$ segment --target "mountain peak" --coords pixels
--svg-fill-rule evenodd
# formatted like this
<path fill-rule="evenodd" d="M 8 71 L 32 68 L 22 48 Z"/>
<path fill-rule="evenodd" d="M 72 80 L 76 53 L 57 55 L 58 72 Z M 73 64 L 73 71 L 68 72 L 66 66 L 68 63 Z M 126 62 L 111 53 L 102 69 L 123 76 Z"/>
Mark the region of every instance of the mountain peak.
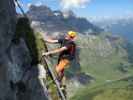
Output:
<path fill-rule="evenodd" d="M 46 17 L 54 16 L 54 15 L 51 9 L 44 5 L 39 6 L 31 5 L 28 12 L 26 13 L 30 16 L 28 17 L 32 17 L 30 18 L 34 20 L 39 20 L 40 19 L 41 20 L 46 19 L 44 17 L 48 16 Z"/>
<path fill-rule="evenodd" d="M 37 6 L 31 5 L 29 11 L 27 13 L 29 17 L 32 21 L 37 21 L 35 22 L 40 23 L 39 28 L 41 27 L 42 29 L 43 30 L 47 32 L 53 33 L 54 32 L 59 32 L 63 33 L 68 31 L 71 30 L 72 30 L 83 33 L 86 32 L 88 32 L 88 30 L 93 30 L 91 31 L 97 32 L 101 31 L 100 28 L 99 28 L 95 26 L 91 23 L 85 18 L 80 18 L 75 15 L 73 11 L 70 10 L 68 11 L 63 12 L 58 10 L 59 11 L 53 11 L 48 7 L 43 5 L 39 6 Z M 35 26 L 34 28 L 36 28 Z"/>

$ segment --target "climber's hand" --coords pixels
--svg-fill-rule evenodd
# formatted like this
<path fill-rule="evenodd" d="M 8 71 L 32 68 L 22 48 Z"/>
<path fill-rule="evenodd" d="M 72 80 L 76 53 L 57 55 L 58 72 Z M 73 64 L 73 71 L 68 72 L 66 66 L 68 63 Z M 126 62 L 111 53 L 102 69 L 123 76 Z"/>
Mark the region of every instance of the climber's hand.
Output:
<path fill-rule="evenodd" d="M 46 52 L 41 55 L 43 56 L 49 56 L 51 54 L 48 52 Z"/>

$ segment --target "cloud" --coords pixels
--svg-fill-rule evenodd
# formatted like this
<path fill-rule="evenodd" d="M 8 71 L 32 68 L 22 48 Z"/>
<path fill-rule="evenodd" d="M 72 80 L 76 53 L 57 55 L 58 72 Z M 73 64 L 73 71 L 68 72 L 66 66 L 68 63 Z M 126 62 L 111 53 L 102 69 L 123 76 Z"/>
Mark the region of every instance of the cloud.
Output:
<path fill-rule="evenodd" d="M 45 4 L 43 0 L 37 0 L 39 1 L 33 0 L 32 2 L 28 3 L 27 4 L 27 8 L 29 9 L 31 5 L 40 6 Z"/>
<path fill-rule="evenodd" d="M 32 3 L 28 3 L 27 6 L 29 9 L 31 7 Z"/>
<path fill-rule="evenodd" d="M 42 3 L 41 0 L 38 0 L 38 3 L 37 1 L 35 5 L 38 6 L 43 5 L 43 1 Z"/>
<path fill-rule="evenodd" d="M 37 5 L 35 6 L 45 5 L 49 5 L 47 6 L 54 4 L 52 3 L 56 3 L 60 5 L 63 11 L 64 10 L 72 10 L 74 8 L 85 8 L 87 4 L 88 4 L 93 0 L 33 0 L 30 2 L 25 2 L 27 3 L 22 2 L 24 3 L 22 4 L 25 9 L 28 10 L 31 5 Z"/>
<path fill-rule="evenodd" d="M 84 8 L 87 4 L 91 2 L 91 0 L 59 0 L 62 2 L 60 3 L 62 8 L 65 9 L 79 8 Z"/>

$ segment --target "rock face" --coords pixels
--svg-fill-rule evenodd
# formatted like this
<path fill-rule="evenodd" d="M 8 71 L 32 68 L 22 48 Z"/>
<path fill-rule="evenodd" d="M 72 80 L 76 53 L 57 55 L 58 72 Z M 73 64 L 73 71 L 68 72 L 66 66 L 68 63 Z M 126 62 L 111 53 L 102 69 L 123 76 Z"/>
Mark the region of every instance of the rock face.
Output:
<path fill-rule="evenodd" d="M 11 79 L 7 76 L 9 75 L 13 74 L 8 72 L 8 71 L 12 65 L 13 63 L 9 57 L 12 50 L 10 49 L 9 51 L 9 49 L 11 45 L 11 40 L 14 33 L 16 20 L 15 15 L 15 7 L 13 1 L 14 0 L 1 0 L 0 3 L 0 58 L 1 56 L 0 63 L 0 99 L 3 100 L 7 100 L 5 99 L 9 100 L 9 98 L 8 98 L 11 93 L 9 85 L 9 80 Z"/>
<path fill-rule="evenodd" d="M 31 67 L 31 57 L 29 53 L 29 50 L 27 46 L 26 41 L 22 38 L 19 39 L 19 42 L 16 43 L 12 41 L 15 35 L 16 25 L 16 15 L 14 2 L 13 1 L 15 0 L 1 0 L 0 3 L 0 58 L 1 56 L 0 61 L 0 100 L 38 100 L 36 99 L 43 100 L 47 100 L 45 93 L 42 93 L 42 87 L 38 78 L 37 79 L 38 74 L 38 70 L 37 67 L 33 67 L 36 65 L 34 65 L 30 72 L 33 73 L 33 77 L 32 79 L 28 79 L 25 76 L 21 83 L 17 84 L 15 83 L 21 80 L 23 75 L 26 74 L 25 72 L 27 68 Z M 27 76 L 30 76 L 30 74 L 27 74 Z M 28 81 L 28 82 L 26 81 L 27 79 Z M 19 89 L 18 87 L 19 84 Z"/>

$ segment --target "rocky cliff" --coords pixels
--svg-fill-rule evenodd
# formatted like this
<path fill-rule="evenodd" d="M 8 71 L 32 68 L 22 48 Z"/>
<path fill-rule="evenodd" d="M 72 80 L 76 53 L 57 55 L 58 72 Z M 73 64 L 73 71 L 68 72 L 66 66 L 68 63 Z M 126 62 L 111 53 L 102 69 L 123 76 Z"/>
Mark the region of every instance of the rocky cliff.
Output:
<path fill-rule="evenodd" d="M 16 24 L 15 15 L 15 8 L 13 2 L 13 0 L 3 0 L 1 1 L 0 2 L 0 39 L 1 37 L 0 42 L 0 58 L 1 56 L 0 63 L 0 99 L 3 100 L 7 100 L 5 99 L 9 100 L 10 95 L 13 94 L 10 89 L 9 85 L 9 81 L 11 78 L 11 77 L 13 78 L 12 79 L 16 77 L 13 77 L 11 76 L 14 74 L 8 70 L 12 70 L 12 66 L 14 62 L 11 61 L 11 59 L 9 59 L 9 55 L 11 58 L 11 53 L 12 49 L 13 51 L 17 48 L 12 48 L 13 46 L 11 48 L 11 40 L 13 36 L 15 29 L 15 22 Z M 10 75 L 10 78 L 7 76 Z M 10 51 L 9 49 L 10 47 Z"/>
<path fill-rule="evenodd" d="M 38 77 L 39 70 L 38 69 L 37 61 L 35 61 L 35 54 L 38 54 L 37 51 L 31 52 L 33 46 L 35 48 L 32 50 L 37 50 L 36 43 L 35 41 L 37 41 L 35 37 L 34 39 L 34 34 L 31 33 L 32 32 L 30 28 L 28 23 L 25 23 L 25 26 L 22 27 L 23 23 L 26 19 L 21 18 L 22 25 L 20 27 L 16 26 L 19 23 L 17 19 L 16 20 L 16 15 L 15 6 L 13 0 L 1 0 L 0 3 L 0 58 L 0 100 L 38 100 L 36 99 L 43 100 L 47 100 L 45 93 L 42 92 L 42 86 Z M 31 68 L 30 72 L 26 72 L 27 69 Z M 25 30 L 24 32 L 23 28 L 26 27 L 28 31 Z M 25 34 L 30 32 L 30 34 Z M 31 42 L 32 40 L 32 43 L 28 43 Z M 32 74 L 32 75 L 30 74 L 31 72 Z M 29 36 L 30 38 L 27 37 Z"/>

